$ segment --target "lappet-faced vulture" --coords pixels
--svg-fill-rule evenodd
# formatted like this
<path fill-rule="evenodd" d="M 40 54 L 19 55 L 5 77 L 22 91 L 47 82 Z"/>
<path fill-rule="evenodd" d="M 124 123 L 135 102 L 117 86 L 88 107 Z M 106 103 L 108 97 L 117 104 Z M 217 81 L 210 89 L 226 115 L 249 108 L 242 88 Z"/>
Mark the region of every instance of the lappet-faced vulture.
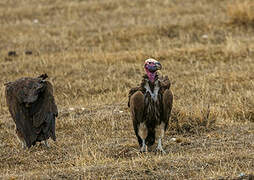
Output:
<path fill-rule="evenodd" d="M 16 133 L 24 148 L 28 147 L 29 148 L 34 145 L 38 142 L 44 141 L 46 146 L 48 146 L 47 141 L 50 136 L 54 141 L 56 140 L 55 129 L 55 119 L 58 115 L 58 110 L 54 100 L 53 91 L 53 87 L 50 82 L 45 80 L 48 77 L 46 73 L 36 78 L 27 77 L 19 79 L 13 82 L 9 82 L 5 84 L 6 86 L 5 92 L 7 105 L 11 115 L 16 125 Z"/>
<path fill-rule="evenodd" d="M 171 112 L 173 101 L 173 95 L 170 89 L 170 82 L 167 76 L 163 77 L 159 77 L 156 70 L 160 70 L 162 67 L 158 61 L 154 59 L 146 59 L 144 66 L 146 73 L 143 77 L 141 84 L 137 87 L 133 88 L 129 91 L 129 100 L 128 105 L 130 109 L 132 117 L 134 130 L 141 148 L 141 152 L 147 151 L 147 146 L 150 147 L 157 141 L 158 142 L 156 150 L 164 153 L 162 146 L 162 139 L 168 126 L 169 119 Z"/>

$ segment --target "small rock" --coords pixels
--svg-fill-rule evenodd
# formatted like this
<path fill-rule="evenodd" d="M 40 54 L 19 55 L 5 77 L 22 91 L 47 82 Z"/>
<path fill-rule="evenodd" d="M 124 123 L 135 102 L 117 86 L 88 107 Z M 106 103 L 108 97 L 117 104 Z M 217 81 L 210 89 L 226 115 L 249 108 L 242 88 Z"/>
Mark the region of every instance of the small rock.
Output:
<path fill-rule="evenodd" d="M 17 55 L 16 51 L 9 51 L 8 54 L 8 56 L 16 57 Z"/>
<path fill-rule="evenodd" d="M 6 57 L 5 56 L 5 61 L 12 61 L 14 59 Z"/>
<path fill-rule="evenodd" d="M 69 108 L 70 111 L 74 111 L 75 109 L 71 107 L 72 108 Z"/>
<path fill-rule="evenodd" d="M 205 34 L 203 35 L 202 36 L 203 39 L 207 39 L 208 37 L 209 36 Z"/>
<path fill-rule="evenodd" d="M 246 175 L 244 173 L 240 173 L 239 177 L 242 177 Z"/>
<path fill-rule="evenodd" d="M 26 52 L 25 50 L 25 54 L 28 55 L 32 55 L 33 54 L 32 51 L 27 50 Z"/>
<path fill-rule="evenodd" d="M 170 138 L 172 139 L 170 140 L 175 142 L 176 140 L 176 138 Z"/>

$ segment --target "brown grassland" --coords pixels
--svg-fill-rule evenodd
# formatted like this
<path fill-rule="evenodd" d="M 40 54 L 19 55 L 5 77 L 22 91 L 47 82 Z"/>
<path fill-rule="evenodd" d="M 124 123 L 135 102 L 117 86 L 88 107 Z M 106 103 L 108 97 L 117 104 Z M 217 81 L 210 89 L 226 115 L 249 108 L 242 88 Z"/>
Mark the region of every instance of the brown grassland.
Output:
<path fill-rule="evenodd" d="M 254 174 L 254 8 L 254 3 L 250 0 L 137 0 L 130 1 L 122 0 L 1 0 L 0 5 L 0 138 L 0 179 L 201 179 L 226 179 L 237 178 L 242 175 Z M 26 76 L 36 76 L 46 72 L 54 86 L 55 97 L 59 110 L 59 115 L 56 126 L 57 142 L 49 141 L 51 147 L 48 149 L 39 143 L 28 150 L 23 150 L 14 133 L 14 124 L 7 109 L 4 94 L 4 83 Z M 133 131 L 131 118 L 127 105 L 128 90 L 139 83 L 144 72 L 143 67 L 144 60 L 150 57 L 158 59 L 164 67 L 160 73 L 169 76 L 174 94 L 174 104 L 169 128 L 163 141 L 165 155 L 150 152 L 141 154 Z M 17 56 L 8 56 L 8 51 L 16 51 Z M 29 56 L 25 51 L 32 51 Z"/>

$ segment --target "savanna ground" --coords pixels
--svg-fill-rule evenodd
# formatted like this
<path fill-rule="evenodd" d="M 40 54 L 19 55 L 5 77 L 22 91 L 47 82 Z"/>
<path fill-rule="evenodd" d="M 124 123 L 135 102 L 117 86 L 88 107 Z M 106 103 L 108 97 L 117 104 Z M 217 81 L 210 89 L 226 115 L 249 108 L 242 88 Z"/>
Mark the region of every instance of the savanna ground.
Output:
<path fill-rule="evenodd" d="M 156 0 L 142 0 L 136 1 L 116 0 L 0 0 L 0 90 L 1 95 L 0 108 L 0 179 L 153 179 L 216 179 L 247 178 L 246 175 L 254 173 L 254 27 L 254 5 L 252 0 Z M 36 76 L 47 72 L 54 86 L 55 97 L 59 110 L 59 115 L 56 126 L 57 142 L 50 141 L 51 149 L 39 144 L 27 150 L 22 149 L 14 134 L 14 124 L 7 109 L 4 96 L 4 83 L 25 76 Z M 143 71 L 144 60 L 150 57 L 158 59 L 164 65 L 161 74 L 170 76 L 174 96 L 174 103 L 170 126 L 163 141 L 165 156 L 152 152 L 140 154 L 127 105 L 128 90 L 140 82 Z M 8 51 L 16 51 L 17 56 L 8 56 Z"/>

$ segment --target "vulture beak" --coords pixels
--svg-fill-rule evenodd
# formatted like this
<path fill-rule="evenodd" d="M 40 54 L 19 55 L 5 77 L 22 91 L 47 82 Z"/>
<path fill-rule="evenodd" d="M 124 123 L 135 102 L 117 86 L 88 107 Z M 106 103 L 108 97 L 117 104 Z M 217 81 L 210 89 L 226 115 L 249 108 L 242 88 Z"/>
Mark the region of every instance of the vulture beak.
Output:
<path fill-rule="evenodd" d="M 147 59 L 145 62 L 145 69 L 151 72 L 156 72 L 156 71 L 161 69 L 162 67 L 162 65 L 157 60 L 153 59 Z"/>
<path fill-rule="evenodd" d="M 156 62 L 155 65 L 157 70 L 161 70 L 162 69 L 162 65 L 158 62 Z"/>

